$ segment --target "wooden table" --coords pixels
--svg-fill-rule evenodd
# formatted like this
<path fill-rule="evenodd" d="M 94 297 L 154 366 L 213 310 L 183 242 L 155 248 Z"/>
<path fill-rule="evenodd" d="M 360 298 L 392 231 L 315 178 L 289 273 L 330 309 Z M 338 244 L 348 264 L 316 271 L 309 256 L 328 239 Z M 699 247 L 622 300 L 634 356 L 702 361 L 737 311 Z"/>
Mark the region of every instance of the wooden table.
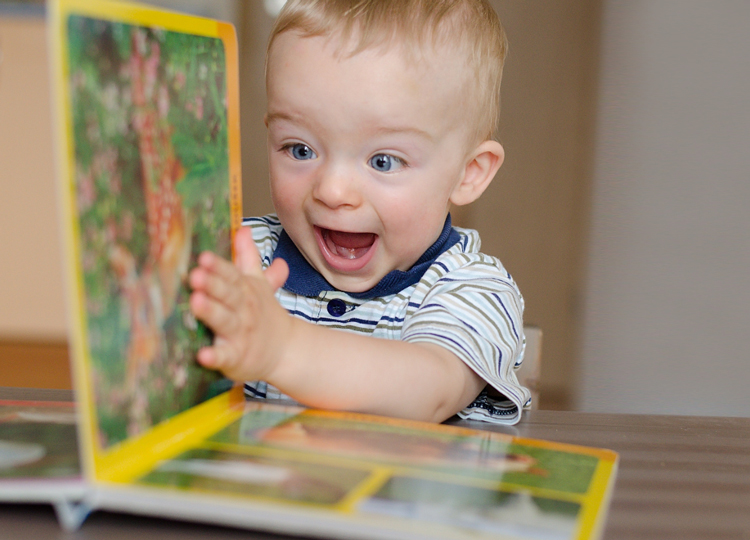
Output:
<path fill-rule="evenodd" d="M 613 449 L 620 453 L 620 465 L 604 540 L 750 540 L 750 418 L 728 418 L 603 414 L 551 411 L 532 411 L 514 428 L 493 428 L 514 435 Z M 114 540 L 152 539 L 169 540 L 212 539 L 281 540 L 286 537 L 263 533 L 103 512 L 94 512 L 79 531 L 67 534 L 60 529 L 51 508 L 43 505 L 11 505 L 0 505 L 0 539 Z M 52 391 L 0 389 L 0 399 L 70 399 L 71 393 L 64 391 Z M 461 421 L 452 423 L 483 429 L 494 429 L 483 423 Z"/>

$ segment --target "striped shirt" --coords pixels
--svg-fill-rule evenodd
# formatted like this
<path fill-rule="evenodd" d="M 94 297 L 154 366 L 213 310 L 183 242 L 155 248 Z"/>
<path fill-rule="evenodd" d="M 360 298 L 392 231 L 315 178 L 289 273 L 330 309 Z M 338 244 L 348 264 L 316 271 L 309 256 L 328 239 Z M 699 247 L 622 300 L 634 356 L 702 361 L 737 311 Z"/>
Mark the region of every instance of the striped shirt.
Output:
<path fill-rule="evenodd" d="M 375 337 L 417 343 L 433 343 L 448 349 L 464 362 L 502 396 L 490 397 L 485 389 L 472 404 L 457 414 L 463 418 L 510 424 L 519 422 L 522 408 L 530 406 L 530 392 L 518 383 L 515 372 L 522 362 L 525 346 L 522 323 L 523 299 L 515 283 L 498 259 L 479 252 L 480 240 L 477 231 L 452 227 L 448 217 L 445 233 L 451 233 L 453 244 L 425 265 L 426 270 L 414 279 L 414 283 L 389 294 L 371 297 L 336 290 L 329 286 L 311 293 L 299 294 L 288 290 L 290 281 L 277 291 L 276 296 L 282 306 L 292 315 L 318 325 Z M 250 226 L 261 256 L 263 269 L 271 264 L 280 242 L 288 239 L 275 215 L 244 219 L 243 226 Z M 290 399 L 268 383 L 257 381 L 245 383 L 245 392 L 250 397 Z"/>

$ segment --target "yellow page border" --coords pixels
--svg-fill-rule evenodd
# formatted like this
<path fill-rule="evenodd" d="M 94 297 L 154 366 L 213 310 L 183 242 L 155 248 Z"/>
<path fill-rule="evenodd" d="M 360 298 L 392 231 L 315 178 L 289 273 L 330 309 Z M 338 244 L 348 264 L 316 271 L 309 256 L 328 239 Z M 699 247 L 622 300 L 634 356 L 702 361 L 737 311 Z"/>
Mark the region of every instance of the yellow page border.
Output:
<path fill-rule="evenodd" d="M 236 386 L 229 391 L 185 411 L 155 426 L 140 436 L 127 439 L 108 452 L 96 457 L 96 465 L 97 480 L 118 483 L 129 483 L 149 472 L 161 461 L 172 458 L 189 449 L 198 447 L 200 443 L 218 431 L 240 418 L 244 412 L 245 401 L 242 386 Z"/>
<path fill-rule="evenodd" d="M 612 460 L 600 459 L 582 505 L 578 531 L 576 538 L 580 540 L 594 540 L 601 536 L 610 504 L 610 500 L 615 481 L 619 458 Z"/>

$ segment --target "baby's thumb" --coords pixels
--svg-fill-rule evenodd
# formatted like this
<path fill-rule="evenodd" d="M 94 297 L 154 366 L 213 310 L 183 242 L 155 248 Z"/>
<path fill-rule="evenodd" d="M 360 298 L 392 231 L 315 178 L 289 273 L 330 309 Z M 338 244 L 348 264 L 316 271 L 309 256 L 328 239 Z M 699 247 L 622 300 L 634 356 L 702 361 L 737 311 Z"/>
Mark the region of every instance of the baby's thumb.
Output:
<path fill-rule="evenodd" d="M 273 260 L 270 266 L 265 270 L 264 274 L 269 284 L 274 291 L 283 286 L 289 275 L 289 269 L 288 265 L 284 259 L 278 258 Z"/>
<path fill-rule="evenodd" d="M 262 273 L 259 253 L 253 239 L 251 229 L 242 226 L 237 232 L 234 239 L 235 259 L 235 264 L 243 275 L 261 275 Z"/>

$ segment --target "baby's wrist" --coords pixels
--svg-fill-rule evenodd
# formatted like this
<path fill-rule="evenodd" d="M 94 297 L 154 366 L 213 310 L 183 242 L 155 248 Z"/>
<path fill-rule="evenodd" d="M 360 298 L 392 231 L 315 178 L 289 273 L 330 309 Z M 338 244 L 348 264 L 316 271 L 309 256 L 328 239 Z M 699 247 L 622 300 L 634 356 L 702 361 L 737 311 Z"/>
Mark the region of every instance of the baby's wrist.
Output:
<path fill-rule="evenodd" d="M 284 311 L 277 324 L 277 331 L 274 336 L 263 337 L 273 343 L 266 366 L 266 372 L 264 380 L 278 387 L 279 384 L 284 385 L 284 381 L 289 380 L 289 375 L 293 374 L 296 369 L 294 365 L 304 354 L 300 348 L 304 346 L 304 321 L 296 319 Z"/>

